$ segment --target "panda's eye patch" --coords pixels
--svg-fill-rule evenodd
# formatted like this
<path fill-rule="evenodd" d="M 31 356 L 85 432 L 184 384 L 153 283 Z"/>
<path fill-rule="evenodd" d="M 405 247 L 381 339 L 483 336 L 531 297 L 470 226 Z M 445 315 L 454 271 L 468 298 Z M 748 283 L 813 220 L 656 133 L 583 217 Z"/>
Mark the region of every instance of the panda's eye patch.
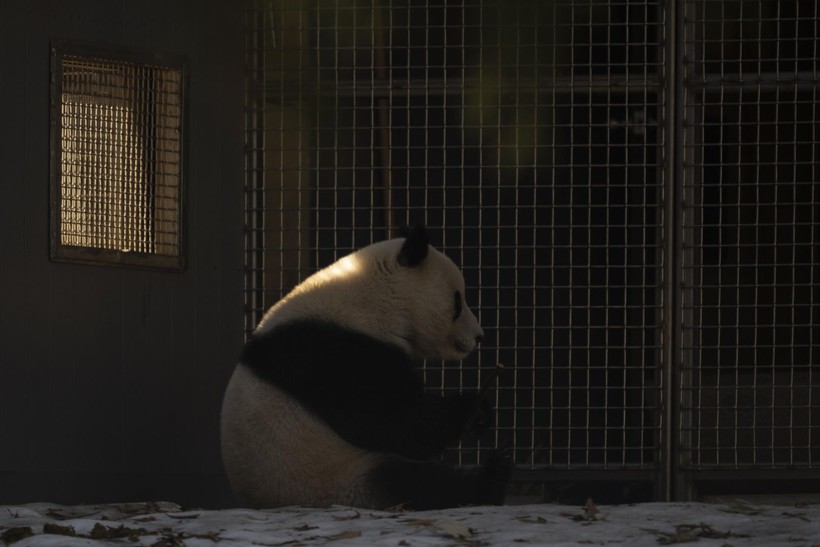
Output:
<path fill-rule="evenodd" d="M 462 311 L 462 299 L 460 291 L 455 291 L 454 296 L 455 308 L 455 312 L 453 320 L 457 320 L 460 316 Z"/>

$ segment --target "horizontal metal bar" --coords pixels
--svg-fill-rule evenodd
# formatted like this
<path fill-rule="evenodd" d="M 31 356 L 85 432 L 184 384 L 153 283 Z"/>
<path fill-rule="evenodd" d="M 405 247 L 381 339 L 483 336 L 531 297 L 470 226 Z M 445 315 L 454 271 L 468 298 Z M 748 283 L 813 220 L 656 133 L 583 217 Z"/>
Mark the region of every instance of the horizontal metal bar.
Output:
<path fill-rule="evenodd" d="M 820 77 L 816 72 L 802 71 L 794 73 L 768 72 L 755 75 L 746 73 L 718 74 L 707 74 L 698 78 L 688 78 L 683 84 L 691 89 L 704 89 L 708 91 L 715 91 L 716 89 L 734 91 L 774 91 L 780 89 L 795 89 L 805 91 L 815 90 L 820 84 Z M 691 63 L 696 65 L 702 63 Z"/>
<path fill-rule="evenodd" d="M 646 468 L 632 469 L 627 466 L 613 466 L 607 469 L 584 468 L 570 469 L 534 469 L 521 466 L 514 469 L 513 480 L 524 482 L 528 481 L 539 482 L 562 481 L 566 480 L 577 481 L 636 481 L 643 480 L 650 481 L 656 478 L 657 470 L 653 468 Z"/>
<path fill-rule="evenodd" d="M 502 94 L 524 94 L 536 90 L 547 93 L 562 93 L 584 91 L 607 94 L 638 93 L 653 93 L 659 89 L 660 83 L 659 78 L 644 74 L 632 76 L 603 76 L 579 77 L 533 80 L 512 80 L 504 85 L 488 86 L 488 82 L 477 79 L 456 79 L 442 78 L 419 80 L 398 80 L 362 79 L 354 81 L 318 81 L 314 79 L 296 80 L 267 80 L 264 91 L 257 89 L 256 93 L 263 92 L 269 101 L 286 97 L 317 95 L 329 95 L 337 97 L 369 97 L 378 98 L 401 97 L 418 97 L 452 95 L 465 95 L 485 93 L 490 89 L 495 89 Z M 647 104 L 655 105 L 655 101 L 651 101 Z"/>
<path fill-rule="evenodd" d="M 697 481 L 715 481 L 713 480 L 742 482 L 751 481 L 794 479 L 809 479 L 820 480 L 820 467 L 808 468 L 766 468 L 758 466 L 753 468 L 729 469 L 725 467 L 721 469 L 695 470 L 682 470 L 690 480 Z"/>

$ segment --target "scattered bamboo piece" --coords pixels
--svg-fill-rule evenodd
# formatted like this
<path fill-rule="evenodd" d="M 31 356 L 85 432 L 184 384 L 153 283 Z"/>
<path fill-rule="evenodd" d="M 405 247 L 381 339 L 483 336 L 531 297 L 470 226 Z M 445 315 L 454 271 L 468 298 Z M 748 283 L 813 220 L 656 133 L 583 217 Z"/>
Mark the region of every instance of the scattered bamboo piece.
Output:
<path fill-rule="evenodd" d="M 500 363 L 499 362 L 481 387 L 478 393 L 479 400 L 483 398 L 487 391 L 491 388 L 505 368 L 503 364 Z"/>

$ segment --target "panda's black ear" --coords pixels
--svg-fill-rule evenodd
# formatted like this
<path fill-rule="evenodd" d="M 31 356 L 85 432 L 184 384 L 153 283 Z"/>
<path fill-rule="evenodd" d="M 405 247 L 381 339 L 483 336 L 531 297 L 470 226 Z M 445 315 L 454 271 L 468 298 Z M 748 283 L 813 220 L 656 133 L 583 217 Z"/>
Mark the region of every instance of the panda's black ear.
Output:
<path fill-rule="evenodd" d="M 397 258 L 398 264 L 405 267 L 412 267 L 417 266 L 424 260 L 428 253 L 429 237 L 427 232 L 423 225 L 419 224 L 412 229 L 406 237 Z"/>

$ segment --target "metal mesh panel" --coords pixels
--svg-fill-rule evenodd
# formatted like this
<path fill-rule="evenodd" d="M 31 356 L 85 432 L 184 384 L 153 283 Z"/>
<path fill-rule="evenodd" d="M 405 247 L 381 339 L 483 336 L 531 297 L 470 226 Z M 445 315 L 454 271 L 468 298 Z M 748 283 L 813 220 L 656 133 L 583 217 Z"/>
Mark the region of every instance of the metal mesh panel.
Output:
<path fill-rule="evenodd" d="M 60 78 L 55 98 L 59 124 L 57 148 L 59 153 L 57 208 L 58 241 L 54 243 L 61 249 L 80 248 L 178 257 L 181 253 L 180 228 L 182 160 L 182 70 L 68 53 L 57 57 L 56 78 Z"/>
<path fill-rule="evenodd" d="M 248 326 L 255 324 L 265 309 L 312 272 L 356 248 L 397 233 L 399 227 L 423 221 L 431 229 L 433 242 L 464 268 L 469 300 L 487 333 L 477 357 L 458 364 L 427 363 L 428 386 L 441 390 L 475 389 L 497 362 L 508 366 L 497 391 L 498 429 L 492 442 L 513 447 L 516 461 L 523 469 L 655 469 L 659 435 L 660 295 L 662 173 L 660 144 L 663 13 L 659 3 L 542 1 L 374 2 L 365 1 L 299 3 L 280 1 L 248 3 L 250 74 L 248 112 L 251 121 L 248 190 Z M 480 460 L 480 444 L 469 441 L 451 456 L 466 465 Z"/>
<path fill-rule="evenodd" d="M 683 320 L 682 465 L 689 470 L 787 469 L 817 469 L 820 464 L 820 379 L 817 348 L 820 341 L 820 252 L 819 248 L 820 192 L 817 164 L 820 153 L 820 116 L 818 112 L 818 2 L 686 1 L 684 43 L 685 48 L 683 222 Z"/>

